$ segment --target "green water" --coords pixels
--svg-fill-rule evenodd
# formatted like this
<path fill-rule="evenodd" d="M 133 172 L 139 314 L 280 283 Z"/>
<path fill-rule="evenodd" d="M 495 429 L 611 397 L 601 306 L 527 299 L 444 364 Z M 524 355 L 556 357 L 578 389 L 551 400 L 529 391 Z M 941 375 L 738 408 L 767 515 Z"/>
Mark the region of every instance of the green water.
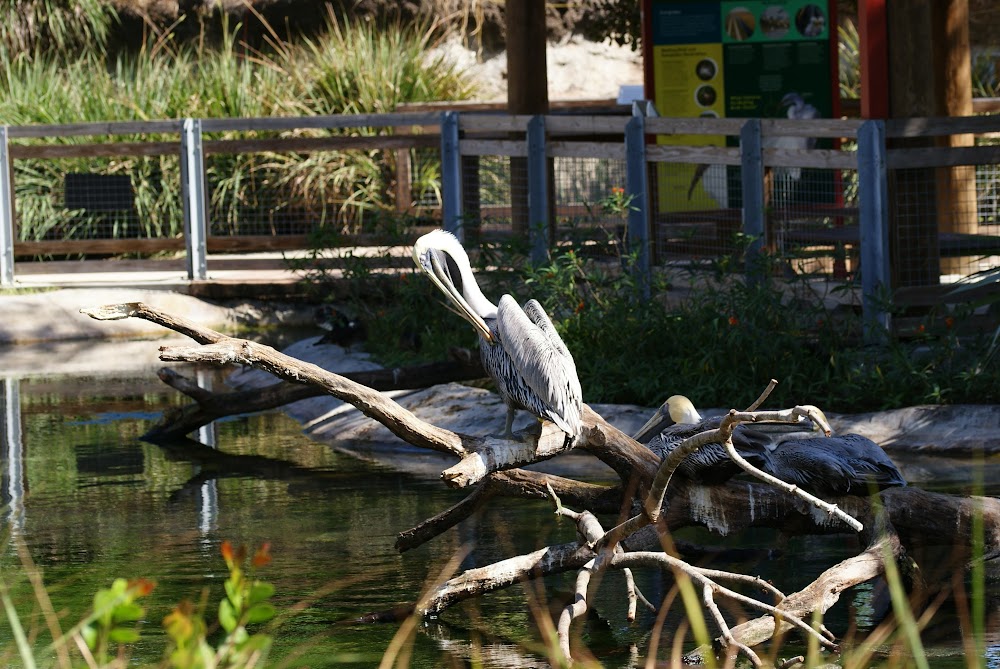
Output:
<path fill-rule="evenodd" d="M 210 612 L 217 605 L 227 573 L 218 549 L 223 539 L 252 548 L 269 541 L 274 561 L 259 574 L 276 587 L 275 603 L 284 614 L 263 629 L 275 638 L 270 664 L 318 667 L 375 667 L 399 629 L 399 624 L 356 624 L 357 616 L 413 602 L 444 563 L 468 547 L 462 568 L 482 565 L 549 544 L 574 540 L 572 524 L 554 521 L 547 503 L 496 500 L 481 514 L 422 547 L 401 555 L 393 547 L 396 534 L 447 508 L 463 496 L 428 478 L 421 478 L 361 460 L 305 438 L 299 425 L 277 412 L 222 421 L 199 437 L 230 457 L 207 459 L 199 446 L 164 448 L 139 439 L 163 410 L 185 402 L 151 374 L 125 378 L 44 376 L 5 380 L 3 510 L 4 546 L 0 574 L 36 647 L 40 666 L 53 666 L 49 633 L 23 569 L 25 554 L 40 569 L 62 629 L 68 629 L 87 613 L 93 593 L 117 577 L 153 579 L 157 587 L 147 599 L 141 641 L 128 649 L 134 666 L 159 663 L 166 641 L 160 622 L 180 600 L 208 597 Z M 534 617 L 525 589 L 518 587 L 446 612 L 441 620 L 421 624 L 408 651 L 412 667 L 467 666 L 546 666 L 537 646 Z M 729 566 L 772 578 L 787 591 L 800 587 L 828 566 L 857 552 L 856 542 L 849 537 L 783 539 L 763 531 L 738 541 L 743 548 L 782 548 L 777 555 L 755 554 Z M 642 612 L 636 625 L 624 623 L 624 592 L 619 574 L 610 574 L 594 602 L 598 615 L 583 629 L 583 639 L 606 666 L 641 666 L 655 616 Z M 878 596 L 863 587 L 832 612 L 827 624 L 837 633 L 856 627 L 862 634 L 878 622 Z M 941 640 L 933 666 L 964 666 L 953 608 L 944 605 L 927 637 Z M 653 601 L 660 601 L 671 582 L 657 573 L 636 573 L 639 586 Z M 20 666 L 8 624 L 0 625 L 0 666 Z M 988 584 L 989 638 L 997 638 L 997 590 Z M 548 579 L 545 598 L 572 587 L 572 575 Z M 686 539 L 734 545 L 702 531 L 691 531 Z M 668 629 L 679 621 L 679 612 L 668 617 Z"/>

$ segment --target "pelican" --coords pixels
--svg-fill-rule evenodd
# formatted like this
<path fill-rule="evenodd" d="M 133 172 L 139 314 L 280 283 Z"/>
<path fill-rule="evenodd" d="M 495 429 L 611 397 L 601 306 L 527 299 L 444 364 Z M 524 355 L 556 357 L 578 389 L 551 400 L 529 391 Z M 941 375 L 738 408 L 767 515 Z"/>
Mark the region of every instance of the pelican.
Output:
<path fill-rule="evenodd" d="M 703 418 L 688 398 L 682 395 L 673 395 L 667 399 L 655 413 L 634 435 L 635 440 L 644 443 L 662 459 L 675 449 L 685 440 L 698 433 L 719 428 L 723 416 Z M 703 446 L 685 458 L 676 469 L 677 473 L 690 481 L 706 485 L 721 485 L 742 471 L 720 444 L 714 443 Z M 740 424 L 733 431 L 733 441 L 739 453 L 754 466 L 761 468 L 764 464 L 763 453 L 766 449 L 767 436 Z"/>
<path fill-rule="evenodd" d="M 480 355 L 484 368 L 496 384 L 497 389 L 507 408 L 504 437 L 513 439 L 512 424 L 517 409 L 525 409 L 540 419 L 553 421 L 572 441 L 582 432 L 582 392 L 573 358 L 539 303 L 532 299 L 521 308 L 510 294 L 502 295 L 498 306 L 483 295 L 474 277 L 467 254 L 455 236 L 443 230 L 435 230 L 419 238 L 414 245 L 413 256 L 416 263 L 455 306 L 459 314 L 477 330 L 480 340 Z"/>
<path fill-rule="evenodd" d="M 867 495 L 873 487 L 877 490 L 906 485 L 906 481 L 892 461 L 876 443 L 860 435 L 850 434 L 827 437 L 811 437 L 803 433 L 772 434 L 739 425 L 733 433 L 733 444 L 742 457 L 758 468 L 778 478 L 819 496 Z M 650 439 L 647 446 L 663 459 L 688 437 L 719 426 L 722 417 L 702 419 L 688 399 L 682 396 L 671 396 L 637 434 L 640 441 L 663 425 L 665 414 L 688 421 L 666 426 Z M 686 458 L 677 469 L 677 473 L 694 482 L 707 485 L 720 485 L 742 471 L 731 459 L 722 444 L 712 443 L 704 446 Z"/>
<path fill-rule="evenodd" d="M 786 108 L 786 117 L 793 120 L 808 120 L 820 118 L 819 110 L 813 105 L 805 102 L 804 98 L 797 92 L 788 92 L 782 99 L 780 104 L 782 108 Z M 812 137 L 801 137 L 779 136 L 764 140 L 767 148 L 805 150 L 815 148 L 816 144 L 816 139 Z M 802 167 L 776 167 L 774 171 L 777 177 L 781 178 L 783 182 L 798 182 L 802 177 Z"/>

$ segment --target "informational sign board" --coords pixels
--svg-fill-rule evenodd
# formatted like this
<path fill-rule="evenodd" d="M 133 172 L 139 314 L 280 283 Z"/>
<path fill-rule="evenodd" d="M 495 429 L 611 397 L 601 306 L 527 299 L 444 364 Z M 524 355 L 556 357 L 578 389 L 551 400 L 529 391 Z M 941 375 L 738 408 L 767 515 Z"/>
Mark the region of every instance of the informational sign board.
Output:
<path fill-rule="evenodd" d="M 644 50 L 648 94 L 663 117 L 792 117 L 796 114 L 830 118 L 838 112 L 839 94 L 836 72 L 837 47 L 834 8 L 831 0 L 714 1 L 700 0 L 644 0 L 645 39 Z M 731 206 L 725 168 L 715 167 L 716 174 L 706 173 L 705 166 L 689 165 L 665 171 L 659 182 L 660 211 L 703 210 Z M 660 136 L 659 143 L 694 145 L 726 145 L 724 136 Z"/>

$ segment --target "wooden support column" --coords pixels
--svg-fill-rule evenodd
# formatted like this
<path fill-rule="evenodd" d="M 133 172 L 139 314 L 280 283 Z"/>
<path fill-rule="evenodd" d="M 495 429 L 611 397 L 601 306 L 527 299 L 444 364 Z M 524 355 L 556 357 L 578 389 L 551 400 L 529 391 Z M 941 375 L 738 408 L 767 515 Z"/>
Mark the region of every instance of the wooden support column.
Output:
<path fill-rule="evenodd" d="M 543 115 L 548 113 L 545 11 L 545 3 L 534 0 L 506 0 L 505 5 L 506 45 L 508 76 L 508 113 L 520 115 Z M 515 236 L 527 240 L 530 225 L 543 222 L 529 220 L 527 189 L 528 185 L 527 158 L 512 157 L 510 161 L 512 209 L 512 230 Z M 524 134 L 516 138 L 524 140 Z"/>
<path fill-rule="evenodd" d="M 893 287 L 933 285 L 939 283 L 939 251 L 934 169 L 926 168 L 893 169 L 889 174 L 889 232 Z M 913 3 L 890 2 L 886 4 L 889 53 L 889 113 L 892 118 L 931 117 L 935 112 L 932 13 L 930 3 L 921 2 Z M 890 148 L 932 147 L 932 142 L 924 138 L 889 141 Z"/>
<path fill-rule="evenodd" d="M 863 73 L 863 95 L 873 96 L 862 105 L 864 115 L 878 114 L 878 91 L 871 88 L 877 84 L 878 15 L 884 8 L 886 16 L 889 72 L 889 117 L 900 118 L 972 115 L 969 39 L 969 0 L 931 0 L 925 3 L 887 2 L 883 0 L 859 0 L 859 15 L 862 37 L 863 66 L 870 61 L 873 72 L 866 87 Z M 939 258 L 939 232 L 978 233 L 974 166 L 944 168 L 895 169 L 890 175 L 890 232 L 894 287 L 938 284 L 942 273 L 968 273 L 968 258 L 943 259 Z M 936 139 L 918 138 L 890 141 L 890 148 L 972 146 L 973 136 L 963 135 Z"/>
<path fill-rule="evenodd" d="M 969 29 L 969 0 L 933 0 L 932 7 L 934 79 L 937 85 L 935 116 L 972 116 L 972 92 Z M 975 166 L 969 165 L 936 169 L 936 188 L 938 225 L 941 232 L 974 234 L 978 232 L 978 212 L 976 198 Z M 941 259 L 941 271 L 945 274 L 972 272 L 968 257 Z M 939 137 L 935 140 L 938 147 L 965 147 L 974 145 L 974 135 L 969 134 Z"/>

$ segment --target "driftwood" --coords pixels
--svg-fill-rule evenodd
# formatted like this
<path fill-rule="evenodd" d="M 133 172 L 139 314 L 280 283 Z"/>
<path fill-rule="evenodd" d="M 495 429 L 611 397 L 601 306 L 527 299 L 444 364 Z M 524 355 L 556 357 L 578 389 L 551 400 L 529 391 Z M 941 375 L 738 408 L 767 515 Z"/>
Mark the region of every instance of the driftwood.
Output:
<path fill-rule="evenodd" d="M 153 442 L 180 438 L 220 418 L 237 413 L 250 413 L 270 410 L 304 399 L 325 395 L 324 391 L 316 386 L 302 385 L 284 381 L 259 389 L 223 393 L 207 391 L 191 380 L 170 368 L 163 368 L 158 371 L 159 379 L 194 400 L 193 404 L 166 412 L 144 437 Z M 443 383 L 479 379 L 485 375 L 478 357 L 455 355 L 453 360 L 431 363 L 409 367 L 344 373 L 343 377 L 378 391 L 424 388 Z"/>
<path fill-rule="evenodd" d="M 569 658 L 574 621 L 586 611 L 599 575 L 608 570 L 624 571 L 631 618 L 639 601 L 653 607 L 636 587 L 629 570 L 648 567 L 673 573 L 678 583 L 685 583 L 720 632 L 715 648 L 698 651 L 742 654 L 758 665 L 763 662 L 753 648 L 788 629 L 797 629 L 828 649 L 836 648 L 834 639 L 824 628 L 813 629 L 806 620 L 829 609 L 845 589 L 883 575 L 887 559 L 898 559 L 906 543 L 971 545 L 975 517 L 981 519 L 985 555 L 1000 552 L 1000 501 L 991 498 L 947 496 L 909 488 L 890 489 L 873 498 L 845 497 L 835 505 L 809 498 L 791 486 L 777 487 L 774 481 L 706 487 L 670 480 L 674 469 L 683 457 L 703 443 L 718 441 L 732 450 L 731 431 L 742 422 L 761 420 L 792 420 L 801 415 L 815 415 L 811 407 L 795 407 L 782 412 L 731 411 L 717 430 L 695 436 L 663 461 L 585 406 L 583 435 L 571 446 L 551 424 L 523 434 L 518 442 L 452 432 L 427 423 L 367 385 L 295 359 L 264 345 L 229 337 L 139 304 L 121 304 L 83 311 L 96 319 L 142 318 L 187 335 L 202 345 L 193 347 L 160 347 L 161 360 L 243 365 L 265 370 L 285 382 L 266 402 L 325 393 L 350 403 L 410 444 L 450 455 L 456 462 L 441 473 L 444 484 L 471 491 L 463 501 L 397 536 L 397 549 L 404 551 L 432 540 L 496 497 L 513 496 L 552 500 L 558 514 L 575 521 L 580 539 L 464 572 L 436 586 L 411 608 L 430 618 L 458 602 L 518 583 L 565 571 L 577 572 L 575 597 L 559 618 L 557 631 L 561 653 Z M 775 527 L 786 533 L 861 533 L 864 549 L 856 556 L 831 567 L 808 586 L 787 596 L 772 585 L 741 574 L 702 569 L 680 558 L 673 546 L 672 530 L 698 524 L 725 535 L 750 527 Z M 570 447 L 587 452 L 611 467 L 620 479 L 617 486 L 601 486 L 526 470 L 521 466 L 561 455 Z M 240 394 L 213 395 L 166 371 L 163 379 L 195 399 L 205 417 Z M 733 627 L 717 604 L 721 599 L 760 613 L 760 617 Z M 594 513 L 613 513 L 624 521 L 606 530 Z M 762 594 L 751 598 L 725 585 L 735 581 Z"/>

